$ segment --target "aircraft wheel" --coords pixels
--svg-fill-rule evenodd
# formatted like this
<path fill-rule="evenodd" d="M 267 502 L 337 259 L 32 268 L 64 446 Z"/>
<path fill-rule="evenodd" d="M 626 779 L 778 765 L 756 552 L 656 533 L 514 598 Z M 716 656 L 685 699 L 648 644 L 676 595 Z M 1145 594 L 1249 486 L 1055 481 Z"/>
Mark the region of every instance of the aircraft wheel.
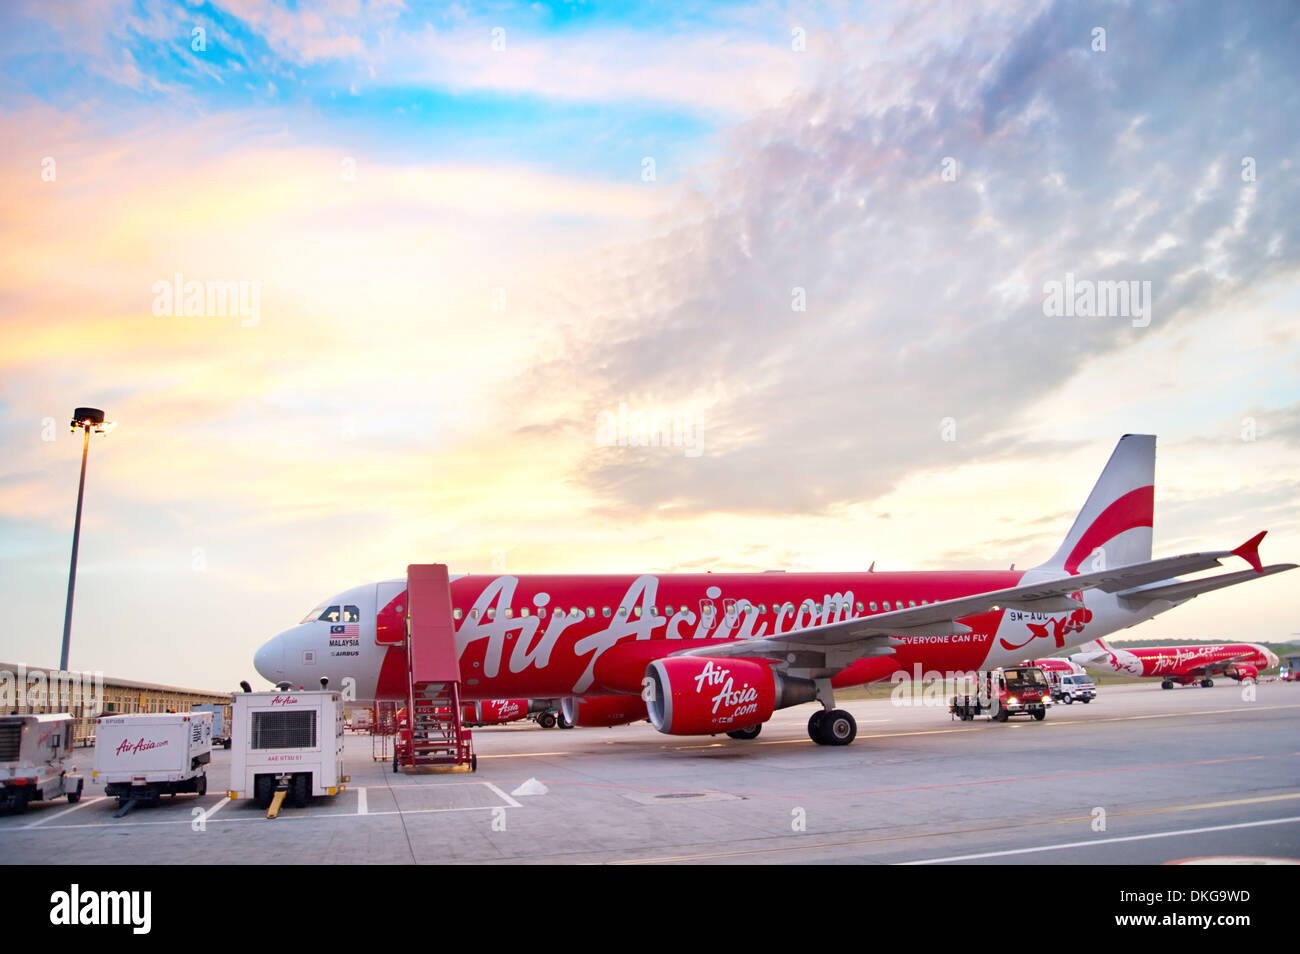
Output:
<path fill-rule="evenodd" d="M 822 744 L 837 746 L 848 745 L 855 739 L 857 727 L 855 719 L 850 713 L 844 710 L 835 709 L 825 714 L 820 724 L 820 731 Z"/>
<path fill-rule="evenodd" d="M 760 723 L 741 729 L 727 732 L 726 735 L 730 738 L 740 740 L 751 740 L 758 737 L 762 728 L 762 724 Z"/>
<path fill-rule="evenodd" d="M 557 721 L 556 716 L 550 712 L 543 712 L 537 716 L 537 721 L 540 726 L 545 729 L 555 728 Z"/>
<path fill-rule="evenodd" d="M 824 744 L 821 735 L 821 728 L 825 715 L 825 710 L 819 708 L 810 717 L 807 728 L 810 739 L 818 744 Z"/>
<path fill-rule="evenodd" d="M 572 729 L 575 725 L 565 717 L 562 710 L 557 713 L 557 727 L 561 729 Z"/>
<path fill-rule="evenodd" d="M 1169 690 L 1173 688 L 1173 684 L 1172 681 L 1166 680 L 1161 682 L 1161 688 L 1165 690 Z"/>
<path fill-rule="evenodd" d="M 1213 680 L 1209 678 L 1206 678 L 1201 681 L 1201 686 L 1204 688 L 1209 688 L 1213 686 Z"/>

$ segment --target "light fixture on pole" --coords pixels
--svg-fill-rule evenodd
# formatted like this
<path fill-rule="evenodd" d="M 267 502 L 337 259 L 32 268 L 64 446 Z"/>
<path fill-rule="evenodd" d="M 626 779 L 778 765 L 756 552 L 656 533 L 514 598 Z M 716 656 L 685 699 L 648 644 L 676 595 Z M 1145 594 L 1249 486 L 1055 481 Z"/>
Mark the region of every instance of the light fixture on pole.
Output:
<path fill-rule="evenodd" d="M 104 411 L 95 408 L 77 407 L 70 425 L 73 433 L 79 428 L 84 431 L 83 448 L 71 556 L 60 664 L 60 671 L 67 671 L 69 663 L 71 620 L 73 605 L 80 530 L 89 440 L 91 432 L 102 434 L 112 430 L 114 423 L 105 421 Z"/>

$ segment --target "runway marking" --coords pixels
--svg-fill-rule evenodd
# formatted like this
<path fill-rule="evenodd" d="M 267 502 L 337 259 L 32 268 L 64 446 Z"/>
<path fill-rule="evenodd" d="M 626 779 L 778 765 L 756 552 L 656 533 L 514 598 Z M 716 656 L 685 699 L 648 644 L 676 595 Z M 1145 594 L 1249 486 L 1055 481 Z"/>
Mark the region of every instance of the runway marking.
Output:
<path fill-rule="evenodd" d="M 224 807 L 234 801 L 228 795 L 208 810 L 207 810 L 200 816 L 200 820 L 204 823 Z"/>
<path fill-rule="evenodd" d="M 551 756 L 563 756 L 571 754 L 573 752 L 566 752 L 556 751 L 554 752 L 503 753 L 497 754 L 479 754 L 478 759 L 522 758 Z"/>
<path fill-rule="evenodd" d="M 483 784 L 500 797 L 511 807 L 522 808 L 522 804 L 517 801 L 511 796 L 492 782 L 483 782 Z"/>
<path fill-rule="evenodd" d="M 1032 847 L 928 859 L 899 863 L 905 866 L 923 865 L 982 859 L 1043 852 L 1158 839 L 1163 838 L 1295 823 L 1300 822 L 1300 816 L 1284 818 L 1152 833 Z"/>
<path fill-rule="evenodd" d="M 368 814 L 368 796 L 366 787 L 360 787 L 356 789 L 358 796 L 358 801 L 356 814 L 361 815 Z"/>
<path fill-rule="evenodd" d="M 41 817 L 21 827 L 23 830 L 35 828 L 55 818 L 59 818 L 92 804 L 105 800 L 106 796 L 100 796 L 89 799 L 83 799 L 76 803 L 60 811 L 50 813 L 48 812 Z"/>
<path fill-rule="evenodd" d="M 621 859 L 607 862 L 612 865 L 633 865 L 688 862 L 720 858 L 873 845 L 914 840 L 977 834 L 988 832 L 1003 832 L 1022 829 L 1023 825 L 1009 826 L 1004 823 L 990 826 L 923 833 L 907 833 L 836 841 L 799 839 L 797 843 L 790 843 L 781 845 L 634 859 Z M 1219 804 L 1231 804 L 1300 798 L 1300 793 L 1281 796 L 1275 796 L 1224 803 L 1206 803 L 1204 807 L 1212 807 Z M 1110 813 L 1109 817 L 1124 817 L 1129 814 L 1159 814 L 1161 808 L 1144 812 L 1124 813 Z M 1078 823 L 1081 819 L 1053 819 L 1034 824 L 1059 824 L 1067 822 Z M 1091 845 L 1101 842 L 1089 841 L 1080 844 Z M 934 862 L 907 862 L 914 865 Z M 1181 811 L 1183 807 L 1173 807 L 1171 811 Z M 1091 821 L 1091 815 L 1082 820 Z"/>
<path fill-rule="evenodd" d="M 1300 793 L 1287 794 L 1199 803 L 1160 808 L 1108 813 L 1108 818 L 1130 817 L 1238 806 L 1300 799 Z M 1057 824 L 1088 822 L 1092 821 L 1092 815 L 1057 820 Z"/>

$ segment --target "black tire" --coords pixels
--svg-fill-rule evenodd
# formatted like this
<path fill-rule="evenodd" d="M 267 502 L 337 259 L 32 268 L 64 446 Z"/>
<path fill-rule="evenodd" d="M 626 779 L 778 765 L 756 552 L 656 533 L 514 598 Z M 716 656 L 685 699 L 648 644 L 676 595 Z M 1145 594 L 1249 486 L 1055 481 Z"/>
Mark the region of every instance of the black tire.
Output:
<path fill-rule="evenodd" d="M 206 795 L 207 789 L 207 783 L 206 774 L 199 777 L 196 786 L 196 793 L 198 796 L 202 796 Z"/>
<path fill-rule="evenodd" d="M 301 773 L 293 776 L 290 781 L 288 792 L 288 800 L 292 806 L 301 808 L 307 807 L 311 799 L 311 775 L 306 773 Z"/>
<path fill-rule="evenodd" d="M 820 727 L 823 743 L 831 746 L 841 746 L 850 744 L 856 736 L 856 721 L 850 713 L 844 710 L 835 709 L 826 713 L 821 723 Z"/>
<path fill-rule="evenodd" d="M 477 754 L 472 754 L 471 759 L 471 772 L 477 772 Z"/>
<path fill-rule="evenodd" d="M 223 741 L 222 746 L 224 749 L 229 750 L 231 747 L 231 740 L 228 738 Z"/>
<path fill-rule="evenodd" d="M 821 734 L 821 728 L 825 715 L 825 710 L 819 709 L 810 716 L 807 727 L 809 736 L 811 740 L 818 744 L 824 744 Z"/>
<path fill-rule="evenodd" d="M 575 725 L 566 718 L 562 710 L 557 713 L 557 727 L 561 729 L 573 729 Z"/>
<path fill-rule="evenodd" d="M 1009 717 L 1007 710 L 1003 708 L 999 708 L 998 712 L 994 717 L 994 721 L 1001 723 L 1005 723 Z"/>
<path fill-rule="evenodd" d="M 760 723 L 741 729 L 727 732 L 726 735 L 730 738 L 738 740 L 751 740 L 758 737 L 762 728 L 762 724 Z"/>
<path fill-rule="evenodd" d="M 396 773 L 399 771 L 399 764 L 397 752 L 394 752 L 392 767 L 393 772 Z"/>
<path fill-rule="evenodd" d="M 548 711 L 538 714 L 537 721 L 542 728 L 547 729 L 554 728 L 557 724 L 557 720 L 555 714 Z"/>
<path fill-rule="evenodd" d="M 254 801 L 257 807 L 264 810 L 270 807 L 275 791 L 275 781 L 273 777 L 268 775 L 264 775 L 255 777 L 254 792 Z"/>
<path fill-rule="evenodd" d="M 1085 705 L 1090 703 L 1091 699 L 1088 697 L 1083 697 L 1080 701 Z"/>
<path fill-rule="evenodd" d="M 1161 682 L 1161 688 L 1164 690 L 1170 690 L 1174 687 L 1172 681 L 1166 680 Z"/>
<path fill-rule="evenodd" d="M 1038 721 L 1044 720 L 1046 716 L 1046 709 L 1038 709 L 1033 712 L 1033 718 Z"/>
<path fill-rule="evenodd" d="M 1069 705 L 1073 704 L 1074 700 L 1072 696 L 1073 695 L 1065 694 L 1061 700 L 1064 704 Z"/>
<path fill-rule="evenodd" d="M 1201 686 L 1204 688 L 1211 688 L 1214 684 L 1212 678 L 1206 678 L 1201 681 Z"/>

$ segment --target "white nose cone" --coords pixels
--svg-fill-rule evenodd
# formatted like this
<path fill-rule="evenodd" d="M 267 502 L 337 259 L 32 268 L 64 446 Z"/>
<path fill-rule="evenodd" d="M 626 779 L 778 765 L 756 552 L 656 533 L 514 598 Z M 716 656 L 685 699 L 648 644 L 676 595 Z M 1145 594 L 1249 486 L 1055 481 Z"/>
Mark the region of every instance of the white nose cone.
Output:
<path fill-rule="evenodd" d="M 285 653 L 282 636 L 277 636 L 265 644 L 255 653 L 253 663 L 258 674 L 271 683 L 277 683 L 283 680 L 285 674 L 284 657 Z"/>

